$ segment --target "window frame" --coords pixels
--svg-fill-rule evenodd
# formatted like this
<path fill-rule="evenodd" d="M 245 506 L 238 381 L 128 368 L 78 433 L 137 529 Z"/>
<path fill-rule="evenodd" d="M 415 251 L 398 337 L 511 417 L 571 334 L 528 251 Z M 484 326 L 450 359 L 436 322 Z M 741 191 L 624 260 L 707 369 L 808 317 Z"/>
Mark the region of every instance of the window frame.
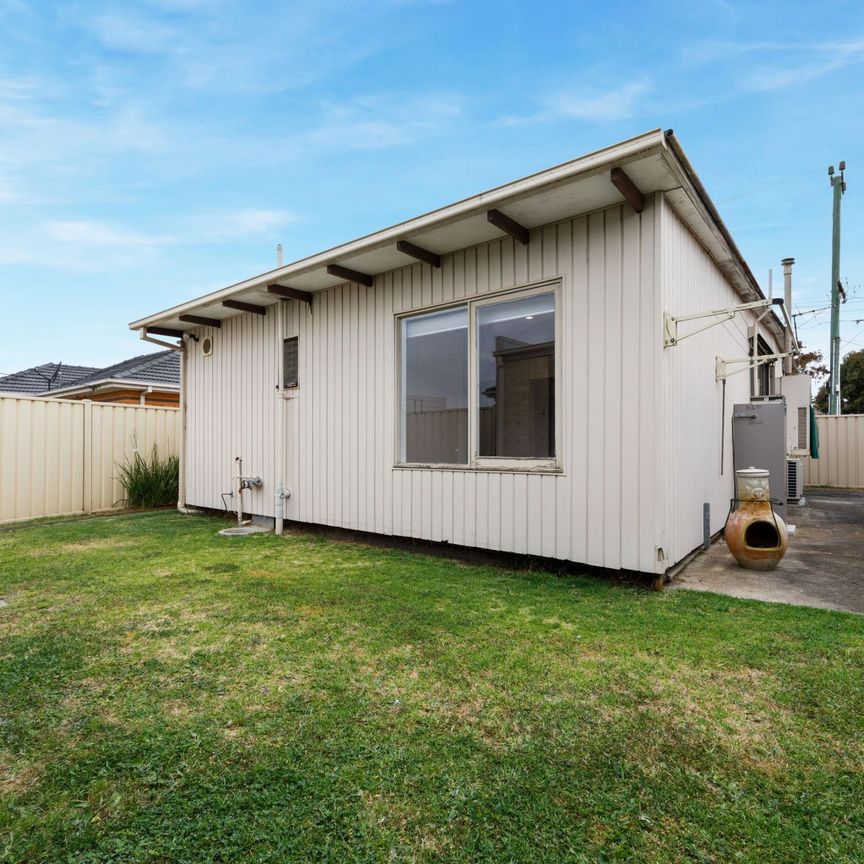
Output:
<path fill-rule="evenodd" d="M 455 471 L 477 471 L 539 473 L 563 473 L 562 454 L 564 405 L 562 327 L 563 277 L 557 277 L 487 294 L 477 295 L 439 304 L 418 308 L 394 314 L 395 364 L 395 425 L 393 467 L 400 469 L 433 469 Z M 544 294 L 552 294 L 554 298 L 555 316 L 554 336 L 555 340 L 555 417 L 554 421 L 555 457 L 479 457 L 478 393 L 477 308 Z M 468 459 L 466 463 L 422 463 L 401 461 L 403 425 L 402 384 L 402 320 L 459 307 L 468 307 Z"/>

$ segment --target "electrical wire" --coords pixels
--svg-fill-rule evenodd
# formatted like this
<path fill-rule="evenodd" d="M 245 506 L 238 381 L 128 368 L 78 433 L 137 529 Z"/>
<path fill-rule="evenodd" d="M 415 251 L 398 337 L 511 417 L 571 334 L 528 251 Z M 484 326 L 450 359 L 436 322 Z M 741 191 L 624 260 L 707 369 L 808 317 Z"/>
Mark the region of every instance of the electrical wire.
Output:
<path fill-rule="evenodd" d="M 821 173 L 821 168 L 783 179 L 767 185 L 756 188 L 746 192 L 717 201 L 716 204 L 722 204 L 755 194 L 805 177 L 811 176 L 817 173 Z"/>

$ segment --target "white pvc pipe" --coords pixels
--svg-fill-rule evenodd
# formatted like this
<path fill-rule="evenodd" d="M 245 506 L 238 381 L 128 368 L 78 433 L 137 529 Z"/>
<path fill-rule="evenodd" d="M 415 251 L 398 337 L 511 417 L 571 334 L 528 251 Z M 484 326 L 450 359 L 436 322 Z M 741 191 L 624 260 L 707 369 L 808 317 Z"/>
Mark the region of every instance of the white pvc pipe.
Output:
<path fill-rule="evenodd" d="M 238 456 L 234 458 L 235 464 L 234 491 L 236 496 L 236 507 L 238 527 L 242 527 L 243 523 L 242 514 L 242 458 Z"/>
<path fill-rule="evenodd" d="M 275 445 L 274 462 L 275 466 L 274 531 L 275 535 L 282 535 L 284 530 L 284 431 L 285 425 L 284 418 L 285 410 L 284 387 L 283 341 L 284 335 L 284 301 L 280 300 L 277 304 L 276 350 L 277 366 L 277 378 L 275 430 Z"/>
<path fill-rule="evenodd" d="M 183 348 L 180 352 L 180 410 L 181 414 L 180 433 L 178 444 L 178 497 L 177 508 L 180 513 L 187 513 L 185 471 L 186 473 L 186 450 L 187 416 L 187 346 L 184 338 L 182 344 Z"/>
<path fill-rule="evenodd" d="M 751 374 L 751 392 L 756 396 L 756 384 L 759 379 L 759 366 L 755 359 L 758 357 L 758 327 L 760 323 L 770 311 L 772 307 L 768 306 L 755 320 L 753 326 L 752 346 L 751 351 L 753 364 Z M 758 394 L 761 395 L 771 395 L 769 394 Z"/>

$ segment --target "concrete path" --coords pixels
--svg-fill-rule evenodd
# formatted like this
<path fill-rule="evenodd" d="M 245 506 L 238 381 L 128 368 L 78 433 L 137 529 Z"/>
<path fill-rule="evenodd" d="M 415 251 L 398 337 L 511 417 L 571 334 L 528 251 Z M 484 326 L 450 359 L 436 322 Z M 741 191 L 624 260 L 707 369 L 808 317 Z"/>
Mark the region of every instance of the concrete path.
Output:
<path fill-rule="evenodd" d="M 775 571 L 765 573 L 745 570 L 737 565 L 721 537 L 707 552 L 696 557 L 670 584 L 669 588 L 707 591 L 737 597 L 848 611 L 864 614 L 864 493 L 843 490 L 809 489 L 805 492 L 806 506 L 789 506 L 789 521 L 796 526 L 796 533 L 790 540 L 789 551 Z"/>

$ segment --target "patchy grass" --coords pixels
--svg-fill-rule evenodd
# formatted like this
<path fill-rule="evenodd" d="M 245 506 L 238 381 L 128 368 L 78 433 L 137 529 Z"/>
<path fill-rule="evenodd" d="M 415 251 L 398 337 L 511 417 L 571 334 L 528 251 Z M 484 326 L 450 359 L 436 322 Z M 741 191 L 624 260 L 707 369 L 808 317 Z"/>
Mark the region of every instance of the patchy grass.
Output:
<path fill-rule="evenodd" d="M 163 513 L 28 527 L 0 534 L 0 712 L 0 860 L 7 862 L 409 862 L 546 861 L 861 862 L 864 836 L 864 619 L 839 613 L 748 602 L 684 591 L 659 594 L 588 579 L 462 565 L 429 556 L 333 542 L 311 536 L 218 538 L 213 519 Z"/>

